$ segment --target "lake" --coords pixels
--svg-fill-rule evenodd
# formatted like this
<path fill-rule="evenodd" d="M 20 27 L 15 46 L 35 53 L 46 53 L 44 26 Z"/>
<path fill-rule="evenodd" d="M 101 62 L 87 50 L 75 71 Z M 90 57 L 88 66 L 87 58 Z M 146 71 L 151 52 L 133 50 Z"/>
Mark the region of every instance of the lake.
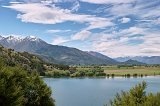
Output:
<path fill-rule="evenodd" d="M 56 101 L 56 106 L 102 106 L 107 103 L 114 97 L 116 93 L 121 91 L 122 90 L 129 90 L 130 88 L 143 81 L 146 81 L 148 86 L 146 90 L 154 93 L 160 91 L 160 76 L 151 77 L 147 76 L 149 77 L 137 78 L 125 78 L 121 77 L 109 78 L 44 78 L 44 80 L 48 86 L 50 86 L 53 92 L 52 96 Z"/>

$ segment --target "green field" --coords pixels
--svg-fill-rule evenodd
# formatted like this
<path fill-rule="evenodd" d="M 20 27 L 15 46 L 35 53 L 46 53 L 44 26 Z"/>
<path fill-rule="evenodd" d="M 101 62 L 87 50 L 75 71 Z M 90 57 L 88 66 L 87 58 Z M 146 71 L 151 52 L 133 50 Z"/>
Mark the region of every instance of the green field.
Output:
<path fill-rule="evenodd" d="M 129 75 L 133 76 L 133 74 L 142 75 L 148 75 L 146 76 L 153 75 L 160 75 L 160 67 L 136 67 L 132 68 L 134 67 L 130 68 L 114 68 L 116 67 L 108 68 L 104 67 L 104 72 L 107 74 L 114 74 L 116 76 L 122 76 L 126 74 L 131 74 Z"/>
<path fill-rule="evenodd" d="M 138 66 L 126 67 L 110 66 L 101 66 L 101 67 L 107 75 L 110 75 L 114 74 L 114 76 L 123 76 L 129 74 L 131 76 L 135 75 L 136 73 L 138 77 L 139 76 L 142 75 L 144 76 L 146 75 L 147 76 L 160 75 L 160 66 L 157 67 L 153 66 L 145 67 L 147 66 Z M 87 66 L 89 67 L 77 67 L 77 70 L 87 70 L 91 68 L 91 66 Z"/>

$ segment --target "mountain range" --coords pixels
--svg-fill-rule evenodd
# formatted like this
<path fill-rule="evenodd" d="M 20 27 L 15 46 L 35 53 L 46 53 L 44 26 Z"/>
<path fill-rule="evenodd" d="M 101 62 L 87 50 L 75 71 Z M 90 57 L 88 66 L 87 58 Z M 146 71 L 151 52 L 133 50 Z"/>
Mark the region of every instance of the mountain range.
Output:
<path fill-rule="evenodd" d="M 160 56 L 149 56 L 151 57 L 147 56 L 136 56 L 134 57 L 123 57 L 113 58 L 116 60 L 120 62 L 125 62 L 129 60 L 133 60 L 137 61 L 148 64 L 160 64 Z"/>
<path fill-rule="evenodd" d="M 54 45 L 49 44 L 39 38 L 32 36 L 28 36 L 24 38 L 17 37 L 13 36 L 4 37 L 0 36 L 0 44 L 5 47 L 14 49 L 16 51 L 23 52 L 25 51 L 36 55 L 40 57 L 44 60 L 48 62 L 61 64 L 74 65 L 94 65 L 92 64 L 100 65 L 104 64 L 105 65 L 113 65 L 120 64 L 124 63 L 123 58 L 117 58 L 113 59 L 100 53 L 92 51 L 84 51 L 74 48 L 64 46 Z M 144 59 L 140 59 L 144 61 L 135 60 L 134 58 L 133 58 L 134 62 L 132 61 L 131 63 L 131 60 L 129 64 L 131 64 L 133 62 L 133 64 L 138 63 L 136 64 L 144 63 L 151 64 L 149 63 L 154 61 L 154 64 L 160 64 L 159 57 L 147 59 L 147 61 L 145 61 L 146 57 Z M 127 58 L 126 61 L 130 60 L 131 59 Z M 125 61 L 125 58 L 124 59 Z"/>
<path fill-rule="evenodd" d="M 79 49 L 62 46 L 54 45 L 49 44 L 42 40 L 33 36 L 28 36 L 24 38 L 14 37 L 15 36 L 4 37 L 0 36 L 0 44 L 5 47 L 14 49 L 15 50 L 20 52 L 24 52 L 24 51 L 35 54 L 39 56 L 44 59 L 44 60 L 49 62 L 62 64 L 75 65 L 83 65 L 100 64 L 116 64 L 118 63 L 114 60 L 108 57 L 108 59 L 107 60 L 107 55 L 105 59 L 94 56 L 87 52 L 79 50 Z"/>

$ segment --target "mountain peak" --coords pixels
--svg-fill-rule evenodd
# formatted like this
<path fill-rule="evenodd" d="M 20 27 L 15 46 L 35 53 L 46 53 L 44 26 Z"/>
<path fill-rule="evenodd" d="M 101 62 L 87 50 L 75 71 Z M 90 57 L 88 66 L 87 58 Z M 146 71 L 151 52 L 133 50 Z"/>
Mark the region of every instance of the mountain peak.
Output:
<path fill-rule="evenodd" d="M 11 35 L 6 37 L 4 37 L 0 35 L 0 40 L 4 40 L 3 39 L 8 42 L 20 42 L 25 40 L 26 41 L 30 41 L 39 42 L 43 42 L 41 41 L 46 42 L 42 40 L 41 39 L 34 36 L 31 36 L 23 37 Z"/>
<path fill-rule="evenodd" d="M 5 38 L 9 40 L 17 39 L 21 39 L 21 38 L 11 35 L 7 37 Z"/>
<path fill-rule="evenodd" d="M 26 39 L 32 41 L 38 41 L 42 40 L 34 36 L 28 36 L 23 39 Z"/>
<path fill-rule="evenodd" d="M 3 37 L 2 39 L 6 39 L 8 43 L 9 42 L 19 42 L 23 39 L 22 38 L 15 36 L 11 35 L 7 37 Z"/>

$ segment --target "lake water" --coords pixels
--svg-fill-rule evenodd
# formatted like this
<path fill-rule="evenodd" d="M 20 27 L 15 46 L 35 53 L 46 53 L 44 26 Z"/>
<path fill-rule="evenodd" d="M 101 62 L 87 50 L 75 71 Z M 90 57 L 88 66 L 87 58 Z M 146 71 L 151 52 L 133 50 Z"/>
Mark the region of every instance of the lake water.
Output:
<path fill-rule="evenodd" d="M 158 77 L 153 77 L 133 78 L 123 78 L 119 77 L 111 78 L 107 79 L 109 78 L 44 78 L 44 81 L 48 84 L 46 85 L 50 86 L 53 92 L 52 96 L 56 101 L 56 106 L 102 106 L 107 103 L 114 97 L 116 93 L 121 91 L 122 90 L 129 90 L 130 88 L 143 81 L 146 81 L 148 86 L 147 87 L 147 91 L 155 93 L 156 92 L 160 91 L 160 76 L 156 76 Z"/>

